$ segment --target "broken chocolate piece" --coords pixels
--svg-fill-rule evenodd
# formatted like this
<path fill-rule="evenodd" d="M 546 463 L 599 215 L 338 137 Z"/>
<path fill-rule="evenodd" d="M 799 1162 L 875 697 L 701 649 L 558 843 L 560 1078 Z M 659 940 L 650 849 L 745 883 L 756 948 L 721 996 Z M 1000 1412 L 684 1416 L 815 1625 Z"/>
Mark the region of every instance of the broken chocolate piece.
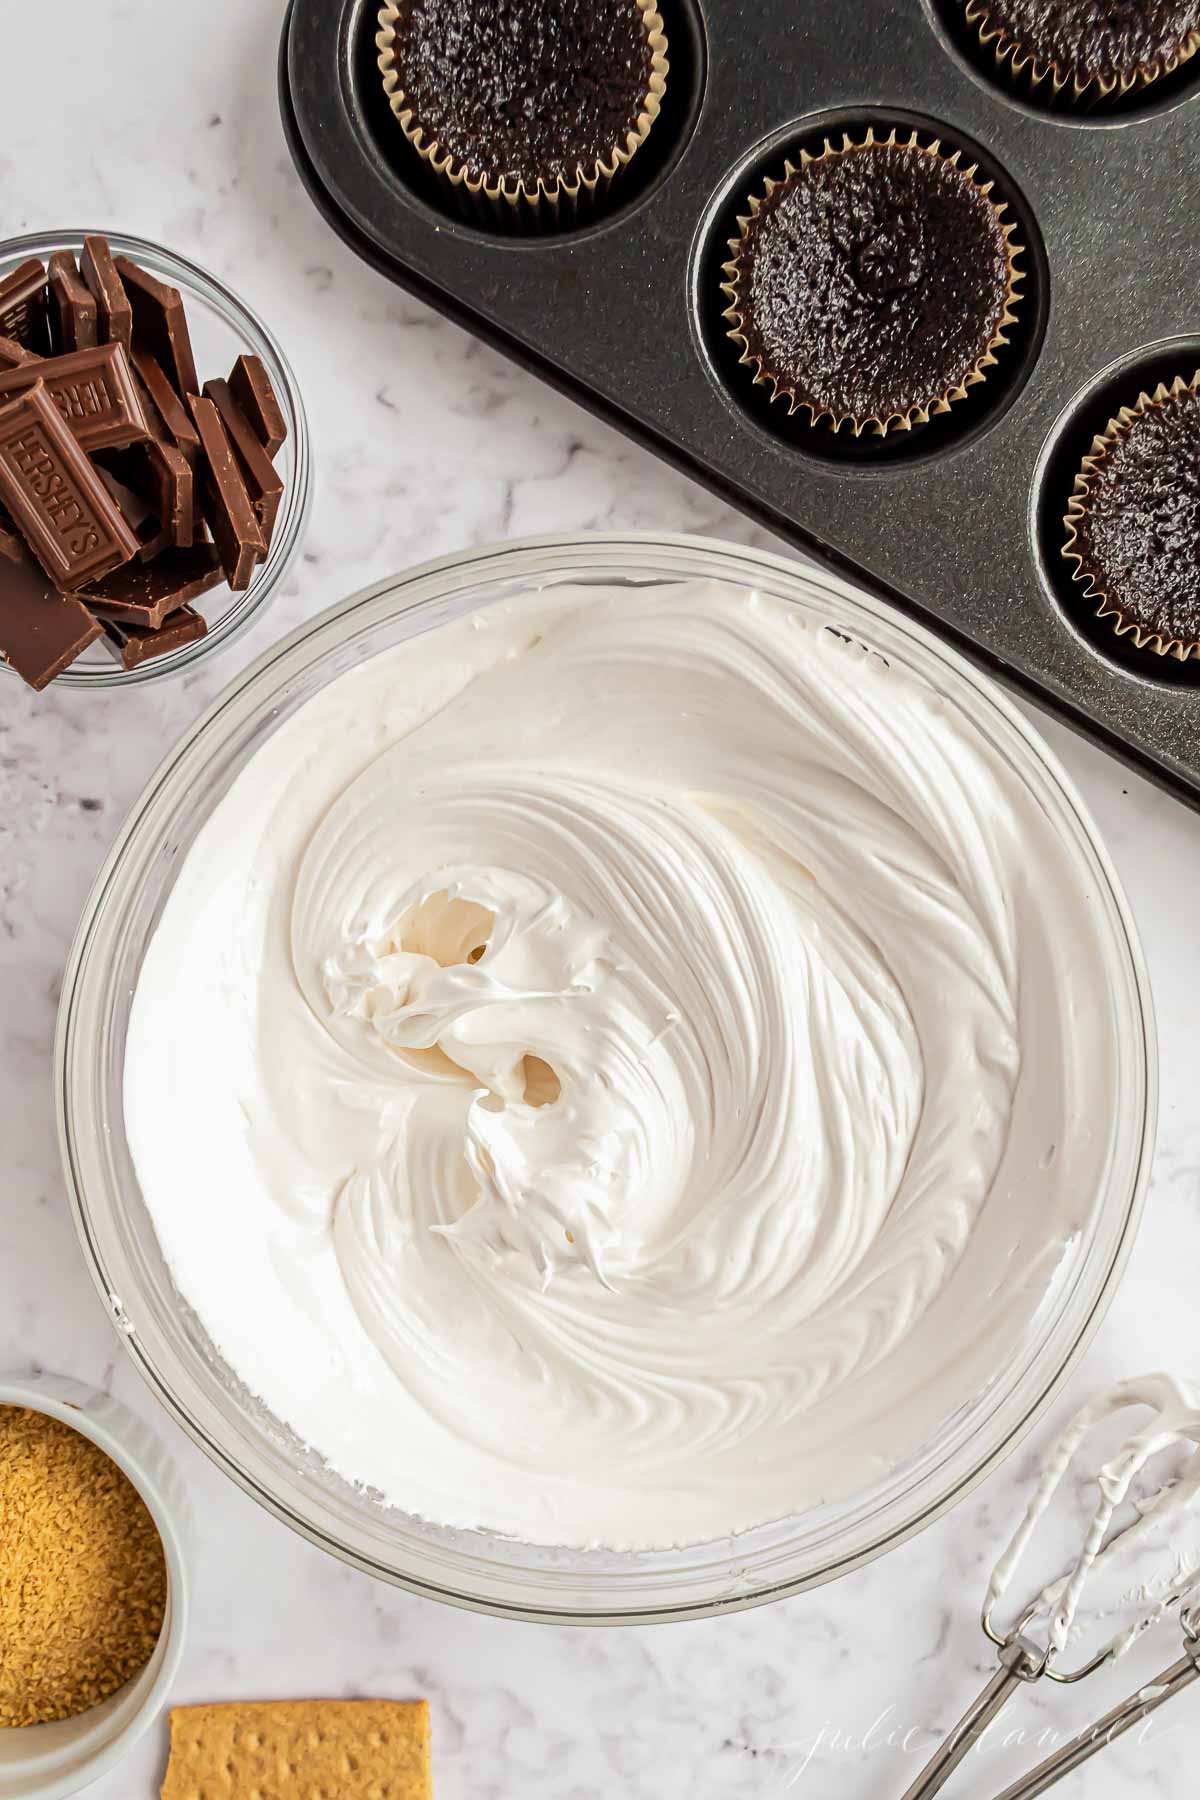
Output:
<path fill-rule="evenodd" d="M 81 447 L 89 451 L 137 442 L 149 436 L 147 424 L 126 355 L 119 344 L 111 343 L 43 359 L 0 374 L 0 400 L 27 389 L 36 379 L 43 382 L 48 394 L 70 426 Z"/>
<path fill-rule="evenodd" d="M 268 550 L 283 491 L 283 483 L 266 451 L 234 397 L 228 382 L 216 379 L 205 383 L 204 394 L 216 407 L 231 443 Z"/>
<path fill-rule="evenodd" d="M 133 331 L 138 347 L 147 349 L 156 359 L 181 399 L 199 390 L 199 385 L 182 298 L 178 290 L 142 269 L 126 255 L 114 257 L 114 265 L 133 311 Z"/>
<path fill-rule="evenodd" d="M 133 354 L 134 366 L 155 407 L 164 431 L 194 467 L 200 456 L 199 439 L 187 408 L 176 393 L 158 361 L 149 351 L 135 347 Z M 163 435 L 156 430 L 153 435 Z"/>
<path fill-rule="evenodd" d="M 238 592 L 249 585 L 255 564 L 266 552 L 266 543 L 245 483 L 220 417 L 211 399 L 191 395 L 190 402 L 205 458 L 200 475 L 203 514 L 214 537 L 230 588 Z"/>
<path fill-rule="evenodd" d="M 152 437 L 126 448 L 101 452 L 104 467 L 148 505 L 161 525 L 161 543 L 186 547 L 194 541 L 195 486 L 191 467 L 182 454 L 169 442 Z M 147 544 L 143 544 L 142 555 L 154 554 Z"/>
<path fill-rule="evenodd" d="M 286 439 L 287 429 L 282 412 L 261 358 L 252 353 L 239 356 L 229 376 L 229 385 L 235 399 L 250 423 L 268 455 L 273 458 Z"/>
<path fill-rule="evenodd" d="M 11 338 L 0 336 L 0 371 L 26 366 L 44 360 L 39 353 L 30 349 Z"/>
<path fill-rule="evenodd" d="M 131 349 L 132 331 L 132 309 L 114 262 L 107 240 L 98 234 L 85 237 L 80 260 L 81 276 L 97 302 L 97 338 L 100 343 L 119 342 L 127 352 Z"/>
<path fill-rule="evenodd" d="M 101 577 L 136 554 L 139 542 L 40 381 L 0 408 L 0 496 L 33 553 L 58 587 L 69 590 Z"/>
<path fill-rule="evenodd" d="M 204 637 L 207 632 L 207 623 L 202 615 L 189 606 L 184 606 L 170 617 L 157 629 L 149 629 L 139 624 L 106 618 L 100 621 L 107 647 L 125 669 L 132 669 L 144 661 L 160 656 Z"/>
<path fill-rule="evenodd" d="M 65 353 L 94 346 L 97 342 L 97 305 L 94 295 L 80 276 L 75 258 L 69 251 L 53 253 L 48 261 L 49 295 L 53 342 L 58 352 Z"/>
<path fill-rule="evenodd" d="M 75 597 L 61 593 L 47 576 L 22 540 L 0 525 L 0 656 L 35 690 L 42 689 L 102 633 L 102 626 Z"/>
<path fill-rule="evenodd" d="M 14 340 L 30 349 L 41 351 L 47 348 L 47 302 L 46 269 L 40 259 L 35 258 L 25 261 L 0 281 L 0 335 Z"/>
<path fill-rule="evenodd" d="M 168 548 L 149 563 L 134 561 L 117 570 L 80 595 L 98 616 L 112 621 L 137 624 L 152 631 L 159 628 L 172 615 L 225 579 L 217 552 L 212 544 L 199 544 L 186 549 Z"/>

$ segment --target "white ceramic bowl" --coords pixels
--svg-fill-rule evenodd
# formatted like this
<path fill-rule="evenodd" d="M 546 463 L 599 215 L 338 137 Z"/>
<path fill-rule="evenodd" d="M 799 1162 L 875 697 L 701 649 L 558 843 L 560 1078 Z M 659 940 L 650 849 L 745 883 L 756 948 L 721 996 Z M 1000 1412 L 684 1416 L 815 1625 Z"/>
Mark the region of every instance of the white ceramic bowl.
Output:
<path fill-rule="evenodd" d="M 164 1445 L 154 1432 L 112 1396 L 66 1377 L 42 1372 L 36 1376 L 0 1376 L 0 1404 L 31 1408 L 57 1419 L 96 1443 L 127 1476 L 144 1500 L 162 1540 L 167 1568 L 167 1605 L 159 1642 L 144 1669 L 104 1702 L 73 1718 L 44 1724 L 0 1730 L 0 1800 L 59 1800 L 74 1794 L 115 1767 L 160 1714 L 167 1701 L 183 1650 L 189 1606 L 185 1546 L 190 1538 L 190 1512 L 183 1484 Z"/>

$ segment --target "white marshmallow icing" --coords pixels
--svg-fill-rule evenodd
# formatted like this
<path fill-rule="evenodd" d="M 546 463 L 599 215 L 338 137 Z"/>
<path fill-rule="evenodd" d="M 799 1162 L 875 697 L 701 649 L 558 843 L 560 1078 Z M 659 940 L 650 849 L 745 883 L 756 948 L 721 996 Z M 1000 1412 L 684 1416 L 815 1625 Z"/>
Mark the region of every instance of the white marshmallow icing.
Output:
<path fill-rule="evenodd" d="M 986 736 L 921 679 L 776 601 L 730 588 L 681 584 L 626 592 L 583 587 L 487 608 L 344 673 L 281 724 L 218 803 L 186 858 L 142 965 L 126 1051 L 125 1122 L 141 1186 L 177 1285 L 238 1377 L 341 1475 L 422 1518 L 555 1544 L 647 1547 L 709 1540 L 864 1488 L 921 1447 L 1011 1361 L 1095 1203 L 1108 1157 L 1114 1059 L 1094 902 L 1041 806 Z"/>

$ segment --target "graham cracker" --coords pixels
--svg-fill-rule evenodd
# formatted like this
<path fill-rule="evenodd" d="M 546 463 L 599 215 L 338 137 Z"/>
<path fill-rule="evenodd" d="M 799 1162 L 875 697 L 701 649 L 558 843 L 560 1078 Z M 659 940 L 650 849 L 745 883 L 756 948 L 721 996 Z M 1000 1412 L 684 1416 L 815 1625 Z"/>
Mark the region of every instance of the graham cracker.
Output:
<path fill-rule="evenodd" d="M 170 1761 L 161 1792 L 162 1800 L 432 1800 L 428 1701 L 346 1700 L 215 1703 L 172 1709 Z"/>

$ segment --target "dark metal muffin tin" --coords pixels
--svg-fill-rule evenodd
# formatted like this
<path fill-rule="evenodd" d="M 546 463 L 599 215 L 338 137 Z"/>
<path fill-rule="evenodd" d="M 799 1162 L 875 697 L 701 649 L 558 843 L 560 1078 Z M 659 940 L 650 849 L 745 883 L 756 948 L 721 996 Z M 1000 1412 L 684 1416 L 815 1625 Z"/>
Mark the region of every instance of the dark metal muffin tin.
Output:
<path fill-rule="evenodd" d="M 600 221 L 561 233 L 505 237 L 465 221 L 404 140 L 387 106 L 375 60 L 376 0 L 292 0 L 280 50 L 280 100 L 292 155 L 325 219 L 365 260 L 787 538 L 850 571 L 1111 749 L 1200 806 L 1200 660 L 1182 664 L 1134 649 L 1091 615 L 1060 555 L 1061 523 L 1075 470 L 1096 429 L 1143 387 L 1200 368 L 1200 56 L 1123 111 L 1092 115 L 1046 110 L 972 49 L 955 0 L 846 0 L 843 6 L 775 0 L 751 9 L 737 0 L 660 0 L 671 49 L 667 104 Z M 755 389 L 723 333 L 720 270 L 741 201 L 799 147 L 870 126 L 914 128 L 976 161 L 1018 221 L 1026 275 L 1020 325 L 987 381 L 925 428 L 870 442 L 812 427 Z"/>

